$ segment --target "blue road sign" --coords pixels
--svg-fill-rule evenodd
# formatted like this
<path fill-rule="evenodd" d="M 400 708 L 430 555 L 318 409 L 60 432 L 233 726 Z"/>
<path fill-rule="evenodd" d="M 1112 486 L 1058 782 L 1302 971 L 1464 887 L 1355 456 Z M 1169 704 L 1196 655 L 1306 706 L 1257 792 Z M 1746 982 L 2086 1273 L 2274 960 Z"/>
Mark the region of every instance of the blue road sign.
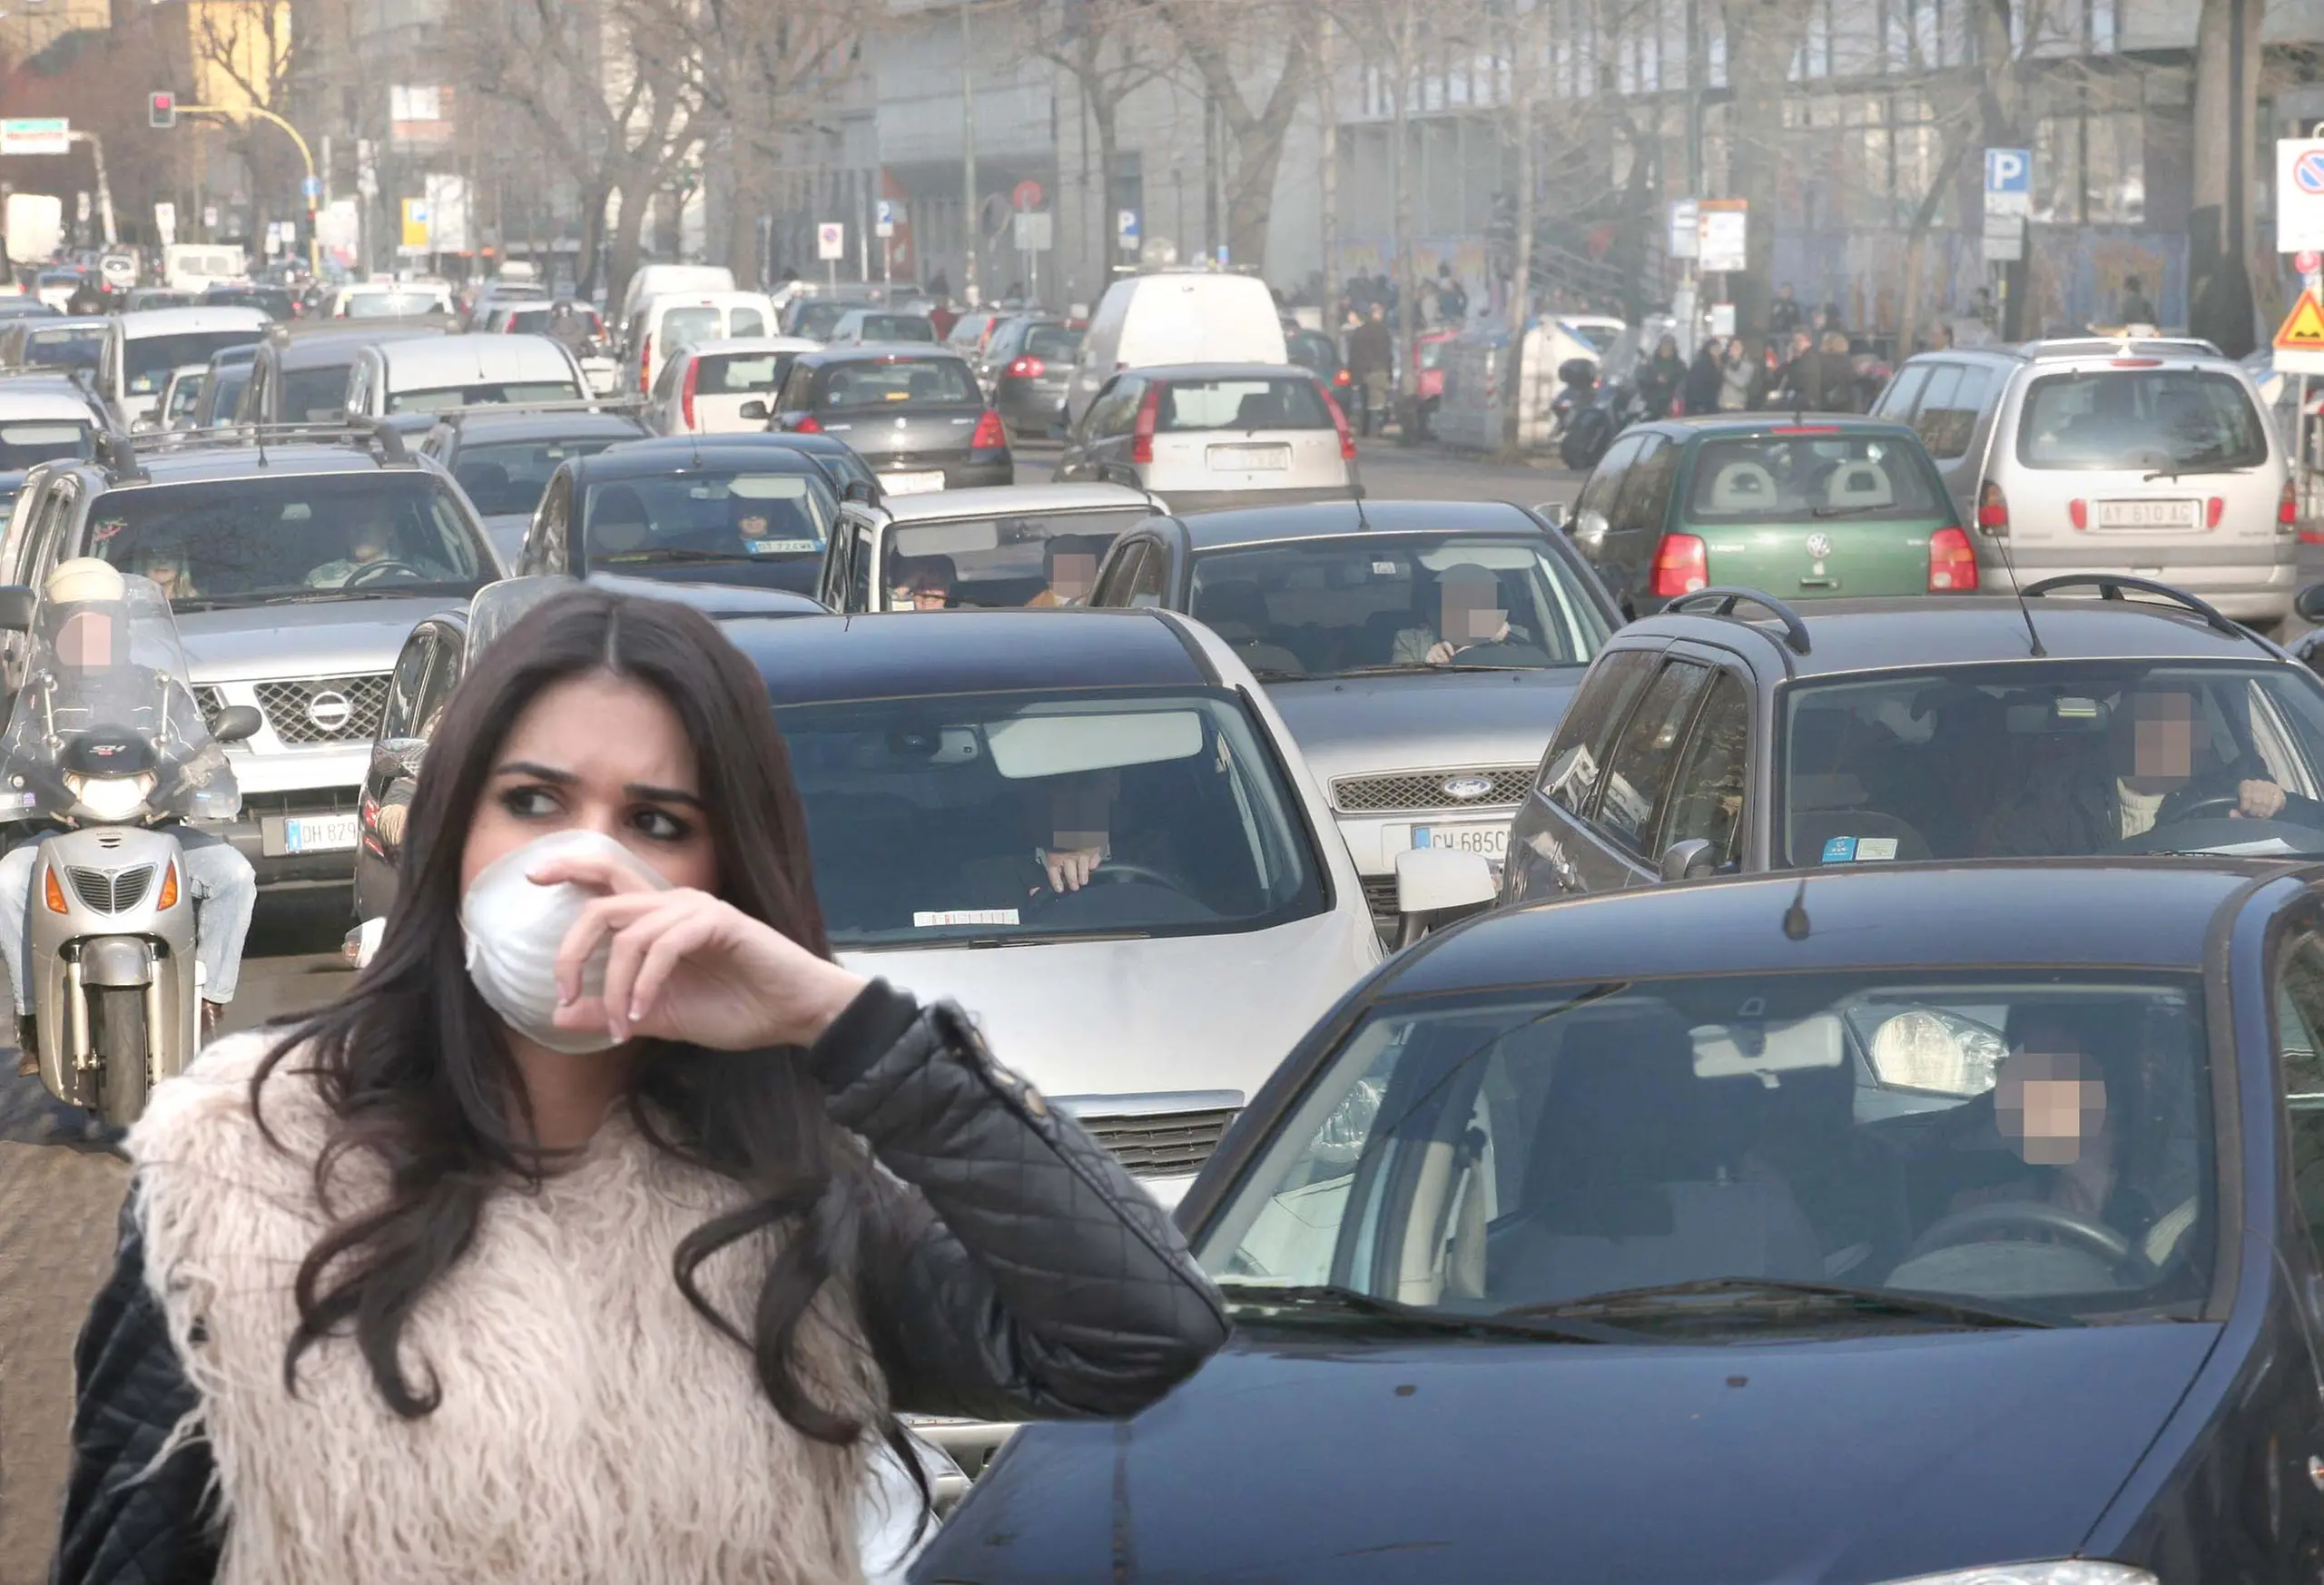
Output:
<path fill-rule="evenodd" d="M 302 192 L 305 199 L 310 202 L 319 202 L 321 196 L 321 185 L 319 176 L 307 176 L 302 179 Z"/>
<path fill-rule="evenodd" d="M 1139 212 L 1136 210 L 1124 208 L 1117 212 L 1117 235 L 1118 246 L 1126 251 L 1134 250 L 1138 246 L 1141 235 Z"/>
<path fill-rule="evenodd" d="M 1985 174 L 1984 190 L 1987 194 L 2030 194 L 2031 151 L 2023 149 L 1989 148 L 1985 152 Z"/>

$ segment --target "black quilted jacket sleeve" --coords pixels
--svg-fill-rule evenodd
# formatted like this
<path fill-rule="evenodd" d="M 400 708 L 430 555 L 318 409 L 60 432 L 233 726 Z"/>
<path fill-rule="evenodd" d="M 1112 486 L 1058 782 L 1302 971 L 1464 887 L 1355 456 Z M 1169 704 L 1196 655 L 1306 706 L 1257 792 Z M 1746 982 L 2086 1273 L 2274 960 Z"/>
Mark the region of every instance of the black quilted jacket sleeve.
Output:
<path fill-rule="evenodd" d="M 1000 1419 L 1132 1413 L 1157 1399 L 1222 1343 L 1229 1328 L 1217 1292 L 1195 1265 L 1171 1219 L 1088 1134 L 995 1059 L 962 1014 L 949 1004 L 922 1009 L 902 992 L 875 981 L 825 1034 L 811 1054 L 835 1120 L 863 1137 L 896 1180 L 869 1222 L 859 1283 L 866 1324 L 899 1411 Z"/>
<path fill-rule="evenodd" d="M 150 1474 L 144 1472 L 178 1422 L 196 1403 L 158 1307 L 146 1286 L 141 1241 L 126 1202 L 115 1270 L 97 1296 L 76 1344 L 77 1403 L 72 1432 L 72 1462 L 52 1580 L 59 1585 L 200 1585 L 214 1578 L 219 1541 L 209 1520 L 206 1498 L 213 1466 L 205 1442 L 182 1445 Z"/>

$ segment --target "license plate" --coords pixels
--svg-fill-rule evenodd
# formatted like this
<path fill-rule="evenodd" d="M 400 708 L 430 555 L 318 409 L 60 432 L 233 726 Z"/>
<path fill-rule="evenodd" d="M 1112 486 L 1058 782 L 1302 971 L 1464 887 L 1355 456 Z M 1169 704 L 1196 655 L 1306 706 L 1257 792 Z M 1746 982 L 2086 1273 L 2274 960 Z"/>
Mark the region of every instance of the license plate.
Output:
<path fill-rule="evenodd" d="M 287 855 L 351 850 L 358 845 L 358 816 L 353 812 L 314 816 L 284 818 L 281 822 L 280 853 Z"/>
<path fill-rule="evenodd" d="M 1432 848 L 1473 852 L 1498 861 L 1505 856 L 1509 830 L 1507 825 L 1415 825 L 1412 829 L 1412 846 L 1416 849 Z"/>
<path fill-rule="evenodd" d="M 888 494 L 905 495 L 938 492 L 945 488 L 945 474 L 938 471 L 885 473 L 879 476 L 883 491 Z"/>
<path fill-rule="evenodd" d="M 1291 448 L 1287 445 L 1262 445 L 1242 446 L 1216 445 L 1206 448 L 1206 464 L 1214 471 L 1285 471 L 1291 467 Z"/>
<path fill-rule="evenodd" d="M 2096 502 L 2096 524 L 2102 528 L 2193 528 L 2199 525 L 2200 502 L 2190 500 L 2150 500 L 2102 501 Z"/>

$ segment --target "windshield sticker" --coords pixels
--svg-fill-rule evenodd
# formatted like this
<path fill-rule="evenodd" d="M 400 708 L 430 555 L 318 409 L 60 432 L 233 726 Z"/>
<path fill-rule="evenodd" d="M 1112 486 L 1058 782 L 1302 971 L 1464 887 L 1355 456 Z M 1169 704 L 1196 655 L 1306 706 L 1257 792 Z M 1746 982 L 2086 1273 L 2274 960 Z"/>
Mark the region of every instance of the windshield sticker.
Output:
<path fill-rule="evenodd" d="M 804 554 L 815 552 L 821 547 L 816 540 L 804 538 L 762 538 L 744 540 L 745 546 L 753 555 Z"/>
<path fill-rule="evenodd" d="M 915 928 L 939 928 L 950 926 L 1001 925 L 1015 926 L 1019 923 L 1019 910 L 1009 909 L 960 910 L 935 911 L 915 911 L 912 921 Z"/>
<path fill-rule="evenodd" d="M 1857 838 L 1844 836 L 1828 838 L 1823 849 L 1821 862 L 1827 864 L 1853 862 L 1855 859 L 1857 844 Z"/>
<path fill-rule="evenodd" d="M 2059 697 L 2055 703 L 2056 714 L 2061 719 L 2075 719 L 2096 720 L 2100 714 L 2099 704 L 2095 699 L 2072 697 Z"/>
<path fill-rule="evenodd" d="M 1397 563 L 1392 560 L 1375 560 L 1371 563 L 1371 570 L 1375 576 L 1395 576 L 1399 570 Z"/>
<path fill-rule="evenodd" d="M 1856 861 L 1892 861 L 1896 857 L 1900 839 L 1893 837 L 1863 837 L 1856 840 Z"/>

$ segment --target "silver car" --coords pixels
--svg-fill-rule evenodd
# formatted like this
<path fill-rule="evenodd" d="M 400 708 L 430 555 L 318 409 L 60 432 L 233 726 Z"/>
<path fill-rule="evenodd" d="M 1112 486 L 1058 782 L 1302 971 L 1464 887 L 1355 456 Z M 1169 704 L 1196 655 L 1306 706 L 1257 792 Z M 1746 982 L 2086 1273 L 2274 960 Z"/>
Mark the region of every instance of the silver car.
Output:
<path fill-rule="evenodd" d="M 1164 496 L 1179 510 L 1198 512 L 1244 505 L 1352 499 L 1359 494 L 1355 443 L 1344 414 L 1313 372 L 1295 366 L 1260 364 L 1193 364 L 1141 368 L 1118 373 L 1106 382 L 1075 427 L 1055 472 L 1057 479 L 1115 481 Z"/>
<path fill-rule="evenodd" d="M 2004 588 L 2066 572 L 2128 572 L 2192 592 L 2232 618 L 2266 626 L 2287 617 L 2296 588 L 2295 507 L 2286 447 L 2247 370 L 2207 343 L 2185 339 L 2080 339 L 1924 354 L 1904 363 L 1875 405 L 1875 415 L 1911 422 L 1923 438 L 1976 546 L 1982 586 Z"/>

